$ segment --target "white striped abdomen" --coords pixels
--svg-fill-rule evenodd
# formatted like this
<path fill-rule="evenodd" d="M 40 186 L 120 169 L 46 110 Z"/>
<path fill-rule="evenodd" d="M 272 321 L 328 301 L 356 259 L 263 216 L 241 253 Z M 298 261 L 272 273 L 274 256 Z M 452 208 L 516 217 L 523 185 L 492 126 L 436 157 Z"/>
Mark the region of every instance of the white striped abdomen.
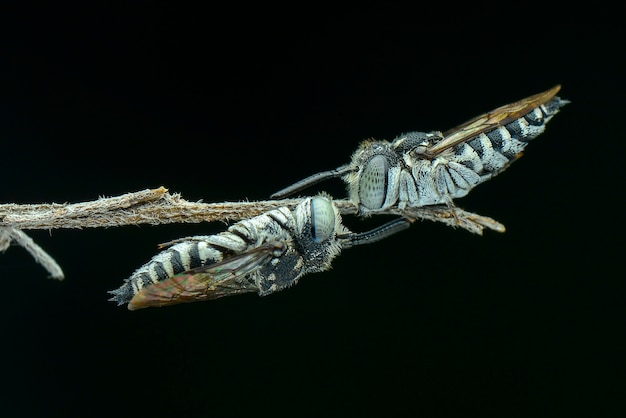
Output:
<path fill-rule="evenodd" d="M 358 179 L 346 177 L 349 184 L 358 184 L 359 194 L 351 193 L 351 198 L 358 197 L 361 209 L 365 211 L 371 210 L 386 209 L 397 205 L 400 209 L 430 205 L 451 203 L 452 199 L 463 197 L 474 187 L 498 174 L 519 157 L 529 141 L 535 138 L 545 130 L 545 125 L 559 110 L 567 102 L 557 97 L 505 125 L 469 138 L 447 150 L 430 160 L 423 151 L 445 139 L 440 134 L 435 137 L 431 134 L 421 133 L 413 133 L 405 134 L 388 144 L 387 151 L 395 150 L 396 156 L 392 157 L 388 153 L 371 156 L 359 172 Z M 379 178 L 378 171 L 375 177 L 371 172 L 372 160 L 385 158 L 388 169 L 385 181 L 372 182 L 372 178 Z M 376 144 L 381 149 L 385 148 L 385 140 Z M 372 190 L 374 186 L 385 187 L 378 192 Z M 377 195 L 377 199 L 363 198 Z M 379 160 L 375 167 L 383 166 Z M 416 145 L 411 149 L 409 144 Z"/>
<path fill-rule="evenodd" d="M 294 219 L 288 208 L 280 208 L 250 219 L 241 221 L 233 225 L 226 231 L 215 235 L 205 236 L 197 236 L 176 240 L 172 246 L 154 256 L 150 261 L 139 268 L 127 279 L 121 287 L 110 292 L 113 296 L 110 300 L 123 304 L 128 303 L 142 288 L 170 278 L 175 275 L 202 266 L 222 261 L 226 257 L 235 254 L 239 254 L 251 248 L 259 245 L 262 238 L 268 235 L 277 240 L 282 238 L 287 239 L 287 234 L 294 228 Z"/>

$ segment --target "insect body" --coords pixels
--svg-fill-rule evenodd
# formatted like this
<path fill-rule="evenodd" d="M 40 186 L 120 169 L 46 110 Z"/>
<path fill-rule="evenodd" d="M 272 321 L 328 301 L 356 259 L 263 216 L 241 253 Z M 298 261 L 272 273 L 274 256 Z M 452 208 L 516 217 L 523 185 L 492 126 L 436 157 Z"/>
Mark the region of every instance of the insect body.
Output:
<path fill-rule="evenodd" d="M 164 244 L 167 248 L 133 273 L 120 288 L 109 292 L 114 296 L 110 299 L 121 304 L 128 303 L 128 308 L 132 310 L 146 307 L 172 305 L 180 303 L 215 299 L 220 297 L 250 292 L 256 292 L 262 296 L 274 293 L 297 283 L 300 277 L 308 273 L 328 270 L 332 261 L 344 248 L 377 241 L 410 226 L 406 220 L 398 219 L 366 233 L 356 234 L 350 232 L 342 224 L 339 212 L 330 200 L 322 195 L 305 199 L 292 210 L 286 207 L 281 207 L 253 218 L 241 221 L 229 227 L 227 231 L 214 235 L 189 237 Z"/>
<path fill-rule="evenodd" d="M 341 177 L 347 183 L 350 199 L 358 204 L 361 213 L 384 210 L 391 207 L 406 208 L 440 204 L 452 204 L 452 199 L 465 196 L 472 188 L 486 181 L 506 169 L 510 163 L 520 157 L 528 142 L 543 132 L 548 121 L 568 102 L 556 96 L 560 86 L 551 89 L 511 104 L 506 105 L 471 120 L 447 132 L 411 132 L 400 136 L 392 141 L 370 140 L 363 142 L 353 155 L 351 163 L 330 171 L 315 174 L 276 193 L 271 197 L 278 198 L 289 195 L 328 178 Z"/>

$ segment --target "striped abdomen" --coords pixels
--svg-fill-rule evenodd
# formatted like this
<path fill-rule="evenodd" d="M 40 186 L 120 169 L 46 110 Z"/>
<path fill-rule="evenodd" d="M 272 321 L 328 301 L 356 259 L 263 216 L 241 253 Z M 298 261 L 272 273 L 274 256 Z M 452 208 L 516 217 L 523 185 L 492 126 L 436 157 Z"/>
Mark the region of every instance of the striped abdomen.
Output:
<path fill-rule="evenodd" d="M 484 133 L 457 145 L 453 149 L 454 157 L 447 156 L 447 160 L 461 164 L 470 169 L 480 177 L 479 183 L 492 177 L 505 168 L 513 161 L 518 158 L 528 142 L 544 132 L 546 124 L 559 110 L 567 102 L 557 97 L 549 102 L 532 110 L 527 114 L 505 125 Z M 458 187 L 464 188 L 461 183 Z"/>
<path fill-rule="evenodd" d="M 447 152 L 431 160 L 427 158 L 405 158 L 408 167 L 401 171 L 399 184 L 398 203 L 400 207 L 417 207 L 435 204 L 450 203 L 452 199 L 465 196 L 474 187 L 488 180 L 507 168 L 510 163 L 519 158 L 530 140 L 534 139 L 544 131 L 546 123 L 552 118 L 567 101 L 556 98 L 532 110 L 527 114 L 493 130 L 481 133 L 476 136 L 454 146 Z"/>
<path fill-rule="evenodd" d="M 218 262 L 231 255 L 240 253 L 260 244 L 260 232 L 272 234 L 274 240 L 285 234 L 284 228 L 289 226 L 294 222 L 290 211 L 284 207 L 250 219 L 241 221 L 233 225 L 225 232 L 208 236 L 197 236 L 174 241 L 173 245 L 156 255 L 148 262 L 134 272 L 121 287 L 110 292 L 113 296 L 110 300 L 123 304 L 128 303 L 143 288 L 189 270 Z"/>

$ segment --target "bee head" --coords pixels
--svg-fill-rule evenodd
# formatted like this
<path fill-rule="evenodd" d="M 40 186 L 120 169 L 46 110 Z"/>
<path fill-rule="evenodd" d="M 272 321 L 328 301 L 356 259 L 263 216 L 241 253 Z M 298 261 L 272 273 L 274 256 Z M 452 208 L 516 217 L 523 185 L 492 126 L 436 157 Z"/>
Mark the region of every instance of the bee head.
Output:
<path fill-rule="evenodd" d="M 324 194 L 312 197 L 306 199 L 295 208 L 295 216 L 297 227 L 297 240 L 302 252 L 306 254 L 307 263 L 314 270 L 325 268 L 329 265 L 331 260 L 340 252 L 340 246 L 336 238 L 338 233 L 344 233 L 347 231 L 341 223 L 341 216 L 329 197 Z"/>

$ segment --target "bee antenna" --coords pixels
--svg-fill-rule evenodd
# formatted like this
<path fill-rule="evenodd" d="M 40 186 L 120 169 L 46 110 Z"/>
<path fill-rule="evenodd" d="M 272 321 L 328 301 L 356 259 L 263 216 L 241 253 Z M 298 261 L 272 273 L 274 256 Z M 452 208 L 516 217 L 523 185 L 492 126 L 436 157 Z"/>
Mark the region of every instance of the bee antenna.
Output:
<path fill-rule="evenodd" d="M 328 179 L 340 177 L 354 170 L 348 165 L 344 165 L 339 168 L 314 174 L 287 187 L 275 193 L 270 196 L 271 199 L 279 199 L 293 194 L 306 188 Z"/>
<path fill-rule="evenodd" d="M 343 235 L 339 235 L 338 237 L 342 242 L 342 248 L 350 248 L 354 246 L 373 243 L 386 238 L 396 233 L 409 228 L 411 224 L 407 219 L 400 217 L 369 231 L 358 233 L 351 233 Z"/>

